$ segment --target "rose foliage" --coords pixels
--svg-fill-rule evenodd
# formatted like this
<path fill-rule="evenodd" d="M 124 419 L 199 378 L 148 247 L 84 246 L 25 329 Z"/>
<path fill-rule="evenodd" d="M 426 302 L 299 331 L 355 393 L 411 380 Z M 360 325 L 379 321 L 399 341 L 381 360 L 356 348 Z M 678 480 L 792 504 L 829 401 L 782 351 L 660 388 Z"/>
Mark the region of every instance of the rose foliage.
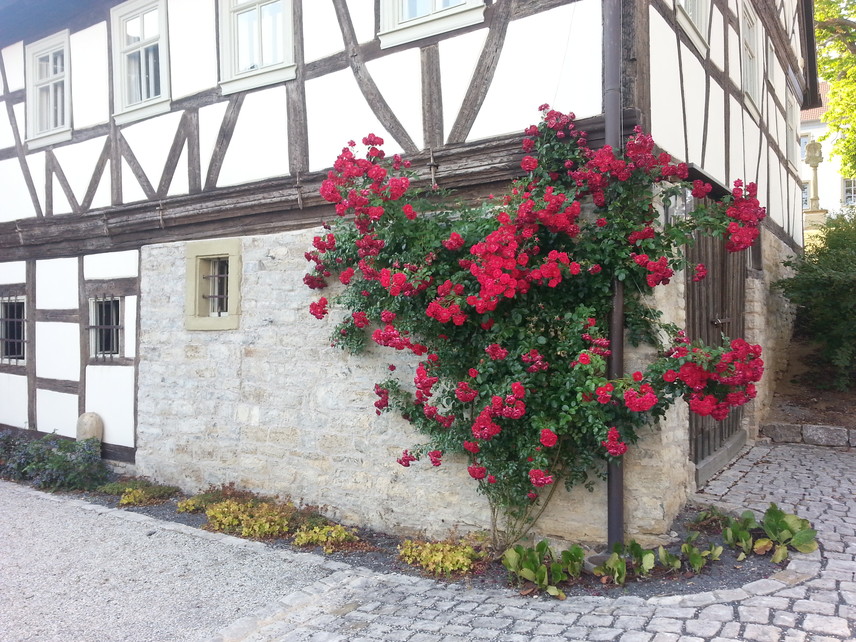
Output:
<path fill-rule="evenodd" d="M 712 187 L 700 181 L 688 182 L 688 167 L 656 152 L 652 138 L 637 130 L 621 151 L 608 147 L 592 150 L 572 117 L 543 107 L 541 124 L 526 129 L 521 167 L 526 173 L 502 198 L 487 198 L 482 208 L 449 207 L 450 199 L 435 189 L 420 192 L 404 159 L 384 156 L 378 136 L 365 137 L 366 154 L 358 157 L 354 142 L 342 150 L 320 191 L 340 216 L 305 256 L 314 266 L 304 280 L 309 288 L 323 289 L 330 281 L 344 284 L 329 304 L 348 311 L 333 333 L 333 343 L 356 353 L 369 342 L 418 357 L 411 371 L 389 365 L 395 375 L 375 386 L 377 412 L 395 410 L 427 437 L 427 443 L 404 452 L 398 462 L 407 467 L 426 457 L 437 467 L 452 452 L 466 456 L 468 472 L 495 509 L 519 524 L 531 522 L 558 483 L 584 483 L 601 460 L 622 456 L 636 440 L 638 428 L 660 416 L 679 398 L 685 399 L 693 412 L 723 420 L 730 410 L 752 399 L 763 370 L 759 347 L 738 339 L 715 348 L 692 344 L 674 327 L 667 334 L 657 323 L 658 314 L 644 305 L 645 296 L 689 267 L 697 280 L 707 274 L 704 266 L 687 265 L 681 251 L 697 231 L 725 237 L 729 251 L 746 250 L 755 240 L 764 211 L 755 197 L 755 186 L 736 182 L 732 194 L 719 203 L 704 199 Z M 610 345 L 606 332 L 614 278 L 625 283 L 626 324 L 632 335 L 655 341 L 666 336 L 658 357 L 643 371 L 612 381 L 606 376 Z M 699 207 L 664 223 L 659 212 L 690 190 Z M 310 307 L 319 319 L 328 315 L 328 300 L 324 296 Z"/>

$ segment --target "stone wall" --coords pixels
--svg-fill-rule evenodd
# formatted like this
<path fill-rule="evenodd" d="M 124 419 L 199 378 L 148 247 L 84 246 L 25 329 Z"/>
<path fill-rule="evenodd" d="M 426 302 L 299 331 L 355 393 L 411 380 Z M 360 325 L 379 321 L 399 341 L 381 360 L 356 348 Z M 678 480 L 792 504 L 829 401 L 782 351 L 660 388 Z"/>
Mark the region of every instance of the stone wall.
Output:
<path fill-rule="evenodd" d="M 466 472 L 463 458 L 447 457 L 439 469 L 420 463 L 404 469 L 395 462 L 402 450 L 421 441 L 406 422 L 390 414 L 375 416 L 373 384 L 385 376 L 391 352 L 379 350 L 357 359 L 329 346 L 328 336 L 337 314 L 319 322 L 308 314 L 308 304 L 319 296 L 301 283 L 307 266 L 303 254 L 317 230 L 242 238 L 241 326 L 235 331 L 186 331 L 184 325 L 185 244 L 179 243 L 144 247 L 142 255 L 137 471 L 191 491 L 228 482 L 264 493 L 286 495 L 305 503 L 318 505 L 334 519 L 393 532 L 444 537 L 455 527 L 461 531 L 489 528 L 490 510 Z M 645 539 L 664 533 L 692 488 L 692 465 L 687 461 L 686 408 L 681 403 L 661 426 L 648 428 L 625 458 L 626 529 L 629 536 Z M 560 490 L 535 532 L 572 541 L 603 541 L 606 536 L 606 483 L 596 480 L 594 493 L 578 487 L 570 493 Z M 677 277 L 671 287 L 658 289 L 656 305 L 670 312 L 668 320 L 683 324 L 683 280 Z M 642 353 L 629 351 L 628 369 L 642 363 Z"/>

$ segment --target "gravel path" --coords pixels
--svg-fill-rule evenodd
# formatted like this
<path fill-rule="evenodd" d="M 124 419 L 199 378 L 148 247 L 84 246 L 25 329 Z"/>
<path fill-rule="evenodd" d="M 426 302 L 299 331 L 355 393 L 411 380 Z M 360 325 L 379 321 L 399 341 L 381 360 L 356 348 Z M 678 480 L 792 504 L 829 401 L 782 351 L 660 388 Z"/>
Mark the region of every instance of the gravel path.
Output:
<path fill-rule="evenodd" d="M 205 640 L 231 623 L 299 588 L 326 577 L 343 566 L 314 555 L 275 550 L 260 544 L 161 521 L 125 511 L 114 510 L 64 497 L 56 497 L 0 480 L 0 602 L 0 642 L 48 642 Z"/>

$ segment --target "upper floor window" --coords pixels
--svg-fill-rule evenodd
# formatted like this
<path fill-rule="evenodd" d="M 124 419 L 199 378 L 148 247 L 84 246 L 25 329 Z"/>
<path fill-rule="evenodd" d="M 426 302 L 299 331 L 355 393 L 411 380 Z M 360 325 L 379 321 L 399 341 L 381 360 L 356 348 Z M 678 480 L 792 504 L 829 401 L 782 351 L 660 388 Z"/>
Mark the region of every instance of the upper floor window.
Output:
<path fill-rule="evenodd" d="M 26 46 L 27 74 L 26 88 L 28 111 L 28 139 L 44 139 L 38 142 L 46 144 L 68 139 L 71 135 L 69 65 L 69 35 L 67 31 Z"/>
<path fill-rule="evenodd" d="M 846 206 L 851 206 L 856 205 L 856 179 L 843 179 L 842 192 L 842 203 Z"/>
<path fill-rule="evenodd" d="M 382 49 L 483 22 L 485 5 L 484 0 L 381 0 L 380 30 L 379 35 Z"/>
<path fill-rule="evenodd" d="M 292 5 L 291 0 L 220 0 L 221 56 L 221 86 L 226 94 L 257 86 L 279 82 L 295 77 Z"/>
<path fill-rule="evenodd" d="M 0 363 L 9 364 L 20 364 L 26 359 L 26 340 L 25 336 L 26 320 L 26 311 L 24 297 L 6 297 L 0 298 Z"/>
<path fill-rule="evenodd" d="M 678 19 L 684 30 L 696 46 L 700 52 L 706 52 L 707 48 L 708 31 L 710 12 L 710 0 L 680 0 L 678 4 Z"/>
<path fill-rule="evenodd" d="M 745 94 L 749 97 L 756 108 L 760 108 L 760 99 L 759 92 L 760 82 L 759 78 L 760 70 L 758 55 L 759 29 L 757 17 L 748 5 L 744 3 L 743 8 L 741 40 L 742 38 L 742 61 L 743 87 Z"/>
<path fill-rule="evenodd" d="M 130 117 L 120 117 L 116 120 L 124 121 L 168 110 L 169 88 L 168 42 L 165 1 L 161 0 L 133 0 L 111 9 L 113 58 L 114 62 L 114 89 L 115 111 L 119 114 L 131 113 Z"/>

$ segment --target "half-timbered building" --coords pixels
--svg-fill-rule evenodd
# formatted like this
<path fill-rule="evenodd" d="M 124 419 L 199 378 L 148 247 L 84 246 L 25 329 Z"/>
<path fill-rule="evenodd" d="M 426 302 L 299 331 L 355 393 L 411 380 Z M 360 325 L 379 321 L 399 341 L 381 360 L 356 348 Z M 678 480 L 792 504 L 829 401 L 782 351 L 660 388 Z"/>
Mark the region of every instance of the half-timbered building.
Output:
<path fill-rule="evenodd" d="M 341 519 L 383 528 L 441 533 L 454 526 L 485 526 L 488 512 L 453 466 L 430 471 L 430 482 L 395 465 L 395 454 L 418 439 L 399 420 L 370 414 L 375 367 L 328 348 L 326 327 L 309 317 L 303 253 L 329 211 L 317 189 L 343 144 L 372 132 L 386 139 L 388 153 L 402 152 L 427 181 L 475 195 L 497 191 L 519 171 L 519 137 L 542 102 L 575 114 L 595 147 L 604 143 L 604 82 L 610 65 L 619 64 L 620 128 L 625 135 L 638 123 L 668 152 L 723 189 L 737 178 L 756 181 L 770 216 L 749 262 L 716 259 L 716 242 L 700 246 L 721 286 L 696 289 L 679 284 L 668 305 L 677 322 L 688 322 L 696 335 L 742 334 L 764 345 L 772 370 L 789 331 L 787 308 L 767 287 L 779 276 L 781 259 L 803 243 L 797 126 L 800 109 L 816 105 L 811 0 L 347 0 L 0 0 L 0 427 L 73 436 L 78 415 L 93 411 L 103 417 L 105 456 L 187 489 L 228 482 L 321 504 Z M 729 427 L 694 425 L 690 434 L 685 410 L 675 413 L 672 429 L 650 432 L 627 463 L 628 523 L 633 532 L 661 533 L 694 485 L 749 439 L 770 398 L 769 384 L 741 421 Z M 574 498 L 542 522 L 544 533 L 593 539 L 603 536 L 599 507 L 574 512 L 569 506 L 602 501 L 599 485 L 593 495 Z"/>

